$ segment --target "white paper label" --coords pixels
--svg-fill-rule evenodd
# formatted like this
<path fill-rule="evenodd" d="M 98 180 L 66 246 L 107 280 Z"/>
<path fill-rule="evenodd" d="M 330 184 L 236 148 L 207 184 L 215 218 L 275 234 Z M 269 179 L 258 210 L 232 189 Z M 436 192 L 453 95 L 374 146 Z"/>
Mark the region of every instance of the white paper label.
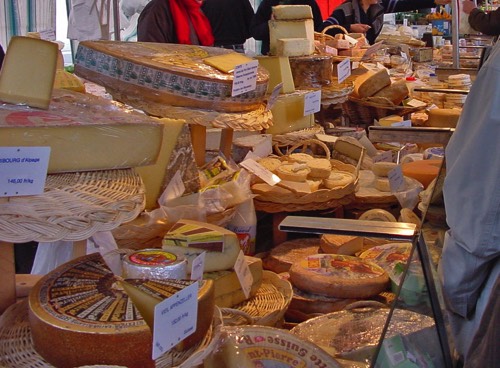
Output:
<path fill-rule="evenodd" d="M 154 312 L 153 344 L 152 359 L 158 358 L 180 342 L 185 338 L 195 332 L 197 320 L 198 300 L 198 282 L 193 282 L 193 284 L 178 292 L 156 305 Z"/>
<path fill-rule="evenodd" d="M 361 60 L 361 61 L 365 61 L 367 60 L 375 53 L 379 50 L 383 43 L 383 41 L 380 41 L 376 43 L 368 48 L 364 54 Z"/>
<path fill-rule="evenodd" d="M 351 65 L 350 58 L 346 58 L 337 65 L 338 84 L 339 83 L 341 83 L 347 79 L 351 74 Z"/>
<path fill-rule="evenodd" d="M 392 151 L 388 150 L 387 150 L 373 157 L 373 162 L 392 162 L 393 160 L 393 156 Z"/>
<path fill-rule="evenodd" d="M 413 107 L 422 107 L 426 106 L 426 103 L 416 99 L 412 99 L 406 102 L 407 107 L 408 106 Z"/>
<path fill-rule="evenodd" d="M 304 116 L 310 115 L 320 111 L 321 107 L 321 90 L 317 90 L 306 94 L 304 97 Z"/>
<path fill-rule="evenodd" d="M 269 98 L 266 106 L 266 110 L 271 110 L 278 98 L 281 90 L 283 86 L 283 81 L 275 86 Z"/>
<path fill-rule="evenodd" d="M 234 268 L 245 296 L 248 299 L 250 296 L 251 287 L 253 282 L 253 277 L 251 273 L 247 263 L 245 259 L 243 251 L 241 250 L 235 263 Z"/>
<path fill-rule="evenodd" d="M 251 172 L 256 175 L 263 180 L 268 184 L 272 186 L 276 185 L 281 179 L 276 175 L 271 172 L 254 160 L 252 159 L 246 159 L 240 163 L 240 165 Z"/>
<path fill-rule="evenodd" d="M 44 191 L 50 155 L 50 147 L 0 147 L 0 197 L 9 196 L 14 196 L 35 195 L 42 194 Z"/>
<path fill-rule="evenodd" d="M 391 126 L 396 127 L 412 127 L 411 120 L 403 120 L 405 121 L 398 122 L 391 124 Z"/>
<path fill-rule="evenodd" d="M 406 184 L 403 174 L 402 169 L 400 165 L 398 165 L 388 173 L 388 177 L 390 185 L 391 191 L 392 192 L 394 193 L 399 192 L 405 190 Z"/>
<path fill-rule="evenodd" d="M 203 276 L 204 267 L 205 259 L 206 252 L 203 252 L 197 256 L 192 262 L 191 275 L 191 280 L 202 280 Z"/>
<path fill-rule="evenodd" d="M 237 96 L 247 92 L 254 91 L 256 88 L 257 74 L 258 64 L 259 66 L 258 60 L 253 60 L 249 62 L 242 64 L 236 66 L 234 70 L 234 77 L 232 87 L 232 97 Z"/>
<path fill-rule="evenodd" d="M 359 42 L 357 40 L 350 36 L 346 34 L 345 36 L 344 34 L 344 39 L 348 41 L 351 45 L 355 45 Z"/>

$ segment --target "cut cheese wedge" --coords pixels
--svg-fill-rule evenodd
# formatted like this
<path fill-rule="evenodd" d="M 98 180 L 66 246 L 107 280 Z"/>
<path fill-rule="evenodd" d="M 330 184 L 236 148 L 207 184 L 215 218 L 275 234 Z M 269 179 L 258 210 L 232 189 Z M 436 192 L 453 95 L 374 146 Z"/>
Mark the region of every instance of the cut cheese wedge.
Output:
<path fill-rule="evenodd" d="M 232 269 L 240 251 L 240 246 L 239 241 L 235 233 L 219 226 L 192 220 L 180 219 L 163 238 L 162 248 L 167 251 L 186 258 L 188 262 L 188 271 L 192 268 L 192 261 L 203 252 L 206 252 L 205 259 L 204 272 L 208 272 L 226 270 Z"/>
<path fill-rule="evenodd" d="M 29 37 L 15 36 L 11 38 L 2 67 L 0 77 L 0 100 L 9 103 L 26 105 L 43 109 L 47 109 L 49 107 L 55 76 L 59 52 L 57 44 L 53 42 Z"/>
<path fill-rule="evenodd" d="M 309 40 L 314 45 L 314 23 L 312 19 L 298 20 L 273 20 L 268 21 L 269 26 L 270 46 L 270 55 L 278 55 L 278 40 L 288 38 L 304 38 Z"/>
<path fill-rule="evenodd" d="M 213 67 L 225 73 L 232 73 L 236 66 L 247 63 L 253 60 L 253 59 L 246 56 L 240 53 L 233 52 L 233 53 L 211 56 L 203 59 L 204 63 Z"/>
<path fill-rule="evenodd" d="M 310 90 L 296 90 L 295 92 L 286 94 L 279 95 L 275 103 L 271 109 L 273 117 L 273 125 L 266 130 L 266 133 L 276 135 L 313 127 L 314 123 L 314 114 L 304 115 L 304 103 L 305 95 L 311 92 Z"/>
<path fill-rule="evenodd" d="M 295 88 L 291 69 L 290 64 L 288 57 L 284 56 L 258 56 L 257 59 L 262 66 L 269 71 L 269 81 L 267 91 L 267 93 L 271 93 L 274 89 L 279 83 L 283 83 L 283 86 L 280 92 L 283 94 L 295 92 Z"/>
<path fill-rule="evenodd" d="M 385 69 L 380 69 L 376 71 L 370 70 L 363 74 L 357 77 L 354 82 L 354 93 L 357 97 L 362 98 L 369 97 L 374 95 L 385 87 L 389 86 L 391 84 L 391 80 L 388 71 Z"/>
<path fill-rule="evenodd" d="M 337 254 L 348 255 L 354 255 L 362 250 L 363 246 L 363 237 L 345 235 L 323 234 L 320 239 L 320 247 L 323 253 Z"/>

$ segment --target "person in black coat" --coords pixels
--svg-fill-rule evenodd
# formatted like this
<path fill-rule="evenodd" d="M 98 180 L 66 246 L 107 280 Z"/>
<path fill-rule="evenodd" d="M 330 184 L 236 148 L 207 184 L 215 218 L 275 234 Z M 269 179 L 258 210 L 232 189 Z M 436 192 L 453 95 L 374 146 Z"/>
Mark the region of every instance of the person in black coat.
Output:
<path fill-rule="evenodd" d="M 451 0 L 353 0 L 346 0 L 335 9 L 330 16 L 323 23 L 323 29 L 331 25 L 339 25 L 343 27 L 350 33 L 363 33 L 370 44 L 373 44 L 382 30 L 384 14 L 389 13 L 402 12 L 435 7 L 437 5 L 447 4 Z M 331 35 L 343 32 L 341 30 L 333 28 L 325 32 Z"/>
<path fill-rule="evenodd" d="M 500 7 L 495 10 L 487 13 L 477 8 L 476 4 L 473 1 L 467 0 L 462 3 L 462 8 L 464 13 L 468 14 L 468 21 L 470 25 L 473 29 L 486 35 L 495 36 L 500 36 Z"/>
<path fill-rule="evenodd" d="M 252 37 L 258 40 L 262 41 L 261 49 L 261 53 L 266 56 L 269 52 L 270 44 L 269 26 L 268 23 L 272 15 L 272 7 L 279 5 L 307 5 L 311 6 L 312 10 L 314 25 L 314 31 L 319 32 L 323 29 L 322 22 L 322 17 L 320 9 L 315 0 L 263 0 L 259 6 L 252 20 L 250 29 Z"/>

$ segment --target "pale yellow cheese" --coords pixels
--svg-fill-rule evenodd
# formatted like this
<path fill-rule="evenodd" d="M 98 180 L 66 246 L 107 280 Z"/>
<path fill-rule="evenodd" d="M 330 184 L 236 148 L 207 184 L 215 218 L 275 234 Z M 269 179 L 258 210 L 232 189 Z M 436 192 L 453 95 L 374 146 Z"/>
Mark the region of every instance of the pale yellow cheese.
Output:
<path fill-rule="evenodd" d="M 40 108 L 47 109 L 50 102 L 54 81 L 57 64 L 58 54 L 58 45 L 52 42 L 29 37 L 16 36 L 11 38 L 2 67 L 0 75 L 0 100 L 6 102 L 17 104 L 22 104 Z"/>
<path fill-rule="evenodd" d="M 274 19 L 281 20 L 292 20 L 309 19 L 313 19 L 312 8 L 308 5 L 278 5 L 272 7 L 272 12 Z"/>
<path fill-rule="evenodd" d="M 308 128 L 314 125 L 314 114 L 306 115 L 304 117 L 304 98 L 307 93 L 311 92 L 307 90 L 298 90 L 292 93 L 280 95 L 277 99 L 271 110 L 273 115 L 273 125 L 265 131 L 269 134 L 281 134 Z"/>
<path fill-rule="evenodd" d="M 12 147 L 19 146 L 49 146 L 51 150 L 48 171 L 50 173 L 113 169 L 134 167 L 152 164 L 156 161 L 162 140 L 163 126 L 157 119 L 131 110 L 109 100 L 88 94 L 84 94 L 66 90 L 55 90 L 48 110 L 42 110 L 25 106 L 0 104 L 0 146 Z"/>
<path fill-rule="evenodd" d="M 391 126 L 395 123 L 398 123 L 403 121 L 404 120 L 402 116 L 394 115 L 388 115 L 390 116 L 383 117 L 378 120 L 379 125 L 382 126 Z"/>
<path fill-rule="evenodd" d="M 374 186 L 375 188 L 376 189 L 382 192 L 391 192 L 390 182 L 388 178 L 386 177 L 377 177 L 379 178 L 375 178 Z"/>
<path fill-rule="evenodd" d="M 370 97 L 385 87 L 391 84 L 391 80 L 388 71 L 385 69 L 380 69 L 376 71 L 370 70 L 363 74 L 357 77 L 354 81 L 354 94 L 360 98 Z"/>
<path fill-rule="evenodd" d="M 288 57 L 268 56 L 259 56 L 258 58 L 259 64 L 269 71 L 269 81 L 268 86 L 267 93 L 271 93 L 277 84 L 284 83 L 280 93 L 291 93 L 295 91 L 292 73 Z"/>
<path fill-rule="evenodd" d="M 186 258 L 188 262 L 188 270 L 192 269 L 193 260 L 202 253 L 206 252 L 205 259 L 204 272 L 227 270 L 231 269 L 234 265 L 240 251 L 240 243 L 235 233 L 219 226 L 207 223 L 184 219 L 180 219 L 164 237 L 162 244 L 162 248 L 167 251 Z"/>
<path fill-rule="evenodd" d="M 314 24 L 312 19 L 307 19 L 303 20 L 269 20 L 270 42 L 270 55 L 277 55 L 277 50 L 278 40 L 286 38 L 305 38 L 309 40 L 314 44 Z"/>
<path fill-rule="evenodd" d="M 363 237 L 345 235 L 323 234 L 320 239 L 320 247 L 323 253 L 337 254 L 348 255 L 354 255 L 362 250 L 363 246 Z"/>
<path fill-rule="evenodd" d="M 393 162 L 388 162 L 381 161 L 373 163 L 372 168 L 373 173 L 377 176 L 382 177 L 387 177 L 390 171 L 397 167 L 397 164 Z"/>
<path fill-rule="evenodd" d="M 296 182 L 305 182 L 307 178 L 311 171 L 306 164 L 299 164 L 296 163 L 292 164 L 283 164 L 279 166 L 276 170 L 276 175 L 278 175 L 282 180 L 286 180 Z"/>
<path fill-rule="evenodd" d="M 329 177 L 332 169 L 331 164 L 329 159 L 323 158 L 314 158 L 306 163 L 310 170 L 309 177 L 310 178 L 325 179 Z"/>
<path fill-rule="evenodd" d="M 67 72 L 63 69 L 57 69 L 54 82 L 54 88 L 61 89 L 65 89 L 72 90 L 77 92 L 86 93 L 85 87 L 82 81 L 78 77 L 71 73 Z"/>
<path fill-rule="evenodd" d="M 286 38 L 282 39 L 277 39 L 277 55 L 280 56 L 296 57 L 297 56 L 306 56 L 310 55 L 314 53 L 314 43 L 310 40 L 306 38 Z"/>
<path fill-rule="evenodd" d="M 233 52 L 233 53 L 211 56 L 203 59 L 204 63 L 213 67 L 223 72 L 228 73 L 232 73 L 235 67 L 239 65 L 247 63 L 253 60 L 253 59 L 246 56 L 240 53 Z"/>

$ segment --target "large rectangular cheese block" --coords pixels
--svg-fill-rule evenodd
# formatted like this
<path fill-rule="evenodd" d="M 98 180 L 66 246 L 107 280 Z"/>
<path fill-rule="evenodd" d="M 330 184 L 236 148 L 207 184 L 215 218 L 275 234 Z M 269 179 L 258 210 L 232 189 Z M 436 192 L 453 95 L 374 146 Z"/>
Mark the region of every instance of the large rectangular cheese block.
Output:
<path fill-rule="evenodd" d="M 212 280 L 214 282 L 215 294 L 215 304 L 221 308 L 231 308 L 247 299 L 243 291 L 236 272 L 232 270 L 227 270 L 223 271 L 209 272 L 203 274 L 203 278 Z M 262 260 L 259 258 L 245 256 L 245 260 L 248 266 L 253 279 L 250 294 L 250 298 L 256 294 L 262 283 L 263 271 Z"/>
<path fill-rule="evenodd" d="M 47 146 L 51 148 L 48 173 L 126 168 L 152 164 L 156 161 L 162 143 L 163 125 L 155 118 L 149 117 L 108 99 L 66 90 L 55 90 L 48 111 L 25 106 L 0 104 L 0 146 L 11 147 Z"/>
<path fill-rule="evenodd" d="M 313 16 L 311 6 L 307 5 L 278 5 L 272 7 L 272 12 L 274 19 L 281 20 L 296 20 L 309 19 L 313 19 Z"/>
<path fill-rule="evenodd" d="M 55 76 L 58 56 L 58 45 L 54 42 L 28 37 L 14 36 L 10 41 L 2 67 L 0 75 L 0 100 L 6 102 L 14 104 L 21 104 L 44 109 L 47 109 L 50 102 Z"/>
<path fill-rule="evenodd" d="M 383 69 L 379 69 L 375 71 L 370 70 L 363 74 L 357 77 L 354 81 L 354 93 L 357 97 L 361 98 L 370 97 L 385 87 L 391 85 L 391 80 L 388 72 L 385 68 Z"/>
<path fill-rule="evenodd" d="M 312 19 L 307 19 L 303 20 L 269 20 L 270 46 L 270 55 L 277 55 L 277 47 L 279 39 L 292 38 L 305 38 L 309 40 L 314 44 L 314 24 Z"/>
<path fill-rule="evenodd" d="M 152 165 L 137 167 L 136 170 L 141 177 L 145 186 L 146 192 L 146 210 L 151 210 L 159 206 L 158 200 L 173 177 L 179 170 L 185 189 L 184 195 L 198 192 L 201 186 L 193 148 L 191 141 L 191 136 L 189 127 L 184 120 L 177 120 L 164 118 L 158 120 L 164 124 L 162 143 L 156 163 Z"/>
<path fill-rule="evenodd" d="M 315 49 L 314 42 L 306 38 L 286 38 L 282 39 L 278 39 L 277 48 L 277 56 L 286 56 L 290 57 L 301 56 L 307 56 L 313 54 Z"/>
<path fill-rule="evenodd" d="M 269 81 L 268 86 L 267 93 L 271 93 L 277 84 L 284 83 L 280 93 L 290 93 L 295 91 L 295 88 L 291 69 L 289 59 L 288 57 L 274 56 L 259 56 L 257 58 L 259 62 L 264 68 L 268 70 L 269 74 Z"/>
<path fill-rule="evenodd" d="M 200 108 L 231 112 L 250 111 L 259 107 L 263 101 L 267 89 L 268 73 L 263 67 L 258 69 L 255 90 L 232 97 L 233 74 L 224 72 L 203 62 L 208 57 L 235 53 L 222 48 L 187 45 L 141 42 L 95 41 L 83 41 L 79 43 L 75 61 L 75 73 L 81 77 L 106 87 L 111 93 L 115 91 L 128 96 L 130 101 L 136 100 L 144 102 L 149 101 L 175 106 Z"/>
<path fill-rule="evenodd" d="M 265 131 L 269 134 L 281 134 L 302 129 L 309 128 L 314 125 L 314 114 L 306 115 L 304 117 L 304 99 L 306 94 L 312 92 L 309 90 L 298 90 L 293 93 L 281 95 L 277 99 L 271 110 L 273 115 L 273 125 Z"/>

